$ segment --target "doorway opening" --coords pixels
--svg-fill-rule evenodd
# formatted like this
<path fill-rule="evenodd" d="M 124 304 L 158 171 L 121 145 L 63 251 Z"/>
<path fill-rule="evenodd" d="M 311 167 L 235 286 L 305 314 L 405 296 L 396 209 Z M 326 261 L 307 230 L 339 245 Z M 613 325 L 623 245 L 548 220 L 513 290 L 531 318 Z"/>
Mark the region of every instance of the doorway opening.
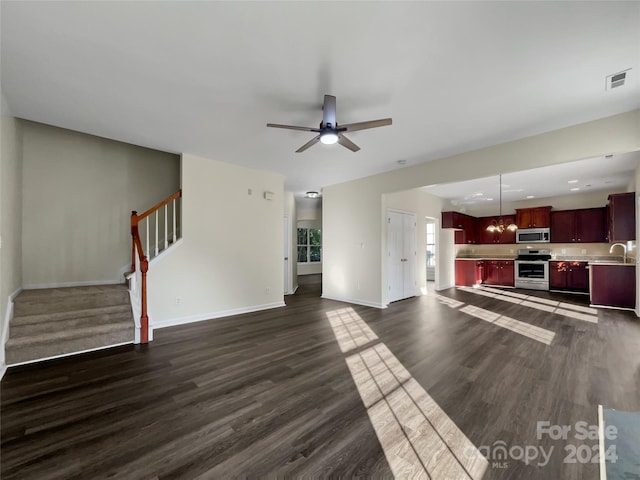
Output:
<path fill-rule="evenodd" d="M 425 247 L 426 257 L 426 282 L 427 292 L 435 292 L 436 272 L 436 266 L 437 232 L 437 223 L 436 219 L 430 217 L 426 217 Z"/>

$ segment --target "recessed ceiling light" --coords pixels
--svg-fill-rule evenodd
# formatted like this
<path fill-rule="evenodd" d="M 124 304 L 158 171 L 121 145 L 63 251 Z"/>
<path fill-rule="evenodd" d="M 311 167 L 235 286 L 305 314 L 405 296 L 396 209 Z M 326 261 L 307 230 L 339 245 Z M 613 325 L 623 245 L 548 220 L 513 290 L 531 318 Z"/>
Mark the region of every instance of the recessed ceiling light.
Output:
<path fill-rule="evenodd" d="M 577 183 L 580 181 L 578 180 L 570 180 L 566 183 L 571 184 Z"/>
<path fill-rule="evenodd" d="M 308 191 L 305 196 L 308 198 L 310 198 L 314 199 L 319 197 L 320 196 L 319 192 L 315 191 Z"/>
<path fill-rule="evenodd" d="M 609 154 L 604 156 L 606 157 L 604 158 L 608 159 L 613 158 L 614 155 L 613 154 Z"/>
<path fill-rule="evenodd" d="M 525 199 L 532 199 L 536 197 L 533 195 L 529 195 L 525 197 L 527 198 Z"/>
<path fill-rule="evenodd" d="M 493 201 L 493 198 L 486 198 L 487 201 Z"/>
<path fill-rule="evenodd" d="M 480 193 L 475 193 L 474 196 L 476 197 L 483 196 L 483 193 L 478 192 Z"/>
<path fill-rule="evenodd" d="M 401 159 L 397 161 L 397 164 L 401 165 L 405 165 L 407 162 L 407 160 L 405 159 Z"/>
<path fill-rule="evenodd" d="M 574 191 L 578 191 L 581 189 L 578 187 L 574 187 L 576 188 L 572 188 L 569 190 Z"/>

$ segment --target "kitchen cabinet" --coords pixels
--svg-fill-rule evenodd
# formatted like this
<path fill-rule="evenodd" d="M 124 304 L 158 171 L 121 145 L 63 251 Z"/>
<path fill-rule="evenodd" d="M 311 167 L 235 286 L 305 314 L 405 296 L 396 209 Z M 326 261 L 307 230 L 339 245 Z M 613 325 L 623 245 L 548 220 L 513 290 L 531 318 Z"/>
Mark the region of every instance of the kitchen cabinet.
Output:
<path fill-rule="evenodd" d="M 590 286 L 591 304 L 595 306 L 602 306 L 635 309 L 636 292 L 636 266 L 632 264 L 590 264 Z"/>
<path fill-rule="evenodd" d="M 552 243 L 594 243 L 607 241 L 606 216 L 606 208 L 589 208 L 585 209 L 554 211 L 550 212 L 550 230 Z"/>
<path fill-rule="evenodd" d="M 441 224 L 443 229 L 456 229 L 454 236 L 455 244 L 476 244 L 476 232 L 475 217 L 458 212 L 452 211 L 448 211 L 446 212 L 442 212 L 442 219 Z"/>
<path fill-rule="evenodd" d="M 538 207 L 522 209 L 516 209 L 516 223 L 519 228 L 550 228 L 550 216 L 551 206 L 541 206 L 543 207 Z"/>
<path fill-rule="evenodd" d="M 587 262 L 559 261 L 549 261 L 549 288 L 553 290 L 564 290 L 585 293 L 589 293 L 589 267 Z"/>
<path fill-rule="evenodd" d="M 482 278 L 484 262 L 480 260 L 468 259 L 455 259 L 455 282 L 456 286 L 473 286 L 482 283 Z"/>
<path fill-rule="evenodd" d="M 609 214 L 610 218 L 609 231 L 609 242 L 623 242 L 636 239 L 635 201 L 635 192 L 624 193 L 609 195 Z"/>
<path fill-rule="evenodd" d="M 488 285 L 509 286 L 514 286 L 514 261 L 510 260 L 485 260 L 484 265 L 484 274 L 483 283 Z"/>
<path fill-rule="evenodd" d="M 515 231 L 505 230 L 502 234 L 495 232 L 491 232 L 487 231 L 487 226 L 499 223 L 499 217 L 492 217 L 480 217 L 476 219 L 476 243 L 483 244 L 516 244 L 516 235 Z M 515 219 L 513 215 L 507 215 L 502 217 L 503 223 L 506 226 L 512 223 L 515 223 Z"/>

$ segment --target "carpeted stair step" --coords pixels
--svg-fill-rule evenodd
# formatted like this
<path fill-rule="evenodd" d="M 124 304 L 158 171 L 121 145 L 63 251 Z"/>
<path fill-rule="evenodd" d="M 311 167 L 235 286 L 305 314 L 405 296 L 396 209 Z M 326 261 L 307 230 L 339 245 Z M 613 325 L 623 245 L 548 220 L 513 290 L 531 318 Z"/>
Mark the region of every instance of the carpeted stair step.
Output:
<path fill-rule="evenodd" d="M 25 290 L 14 300 L 14 317 L 65 312 L 125 304 L 129 302 L 129 294 L 125 285 L 106 285 L 104 286 L 76 287 L 33 290 Z"/>
<path fill-rule="evenodd" d="M 85 314 L 81 315 L 73 315 L 66 318 L 64 317 L 53 320 L 48 319 L 40 322 L 30 322 L 28 323 L 22 322 L 15 324 L 12 320 L 10 328 L 10 338 L 16 338 L 32 335 L 37 335 L 51 332 L 52 333 L 77 329 L 86 328 L 113 323 L 132 322 L 131 308 L 117 307 L 119 311 L 108 313 L 101 313 L 95 314 L 90 310 L 84 310 Z M 22 317 L 21 319 L 30 320 L 30 317 Z M 78 312 L 71 312 L 74 314 Z"/>
<path fill-rule="evenodd" d="M 48 332 L 36 335 L 32 335 L 14 338 L 9 338 L 5 346 L 6 364 L 10 365 L 40 359 L 123 343 L 132 342 L 134 334 L 133 322 L 131 319 L 125 322 L 112 323 L 76 329 L 68 331 Z"/>
<path fill-rule="evenodd" d="M 57 312 L 13 317 L 11 321 L 11 326 L 18 326 L 41 323 L 54 322 L 104 314 L 112 314 L 131 313 L 130 303 L 123 305 L 118 305 L 78 310 Z"/>
<path fill-rule="evenodd" d="M 134 325 L 128 291 L 125 285 L 100 285 L 96 286 L 46 289 L 24 291 L 14 300 L 14 314 L 9 327 L 9 339 L 5 346 L 6 364 L 10 365 L 124 343 L 132 342 L 134 338 Z"/>

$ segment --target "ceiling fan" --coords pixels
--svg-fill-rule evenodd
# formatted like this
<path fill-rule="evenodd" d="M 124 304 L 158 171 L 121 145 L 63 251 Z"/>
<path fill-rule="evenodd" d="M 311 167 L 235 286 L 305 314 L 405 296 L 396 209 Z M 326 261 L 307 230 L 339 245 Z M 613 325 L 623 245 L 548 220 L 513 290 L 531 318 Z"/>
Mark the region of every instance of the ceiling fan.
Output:
<path fill-rule="evenodd" d="M 391 118 L 340 125 L 336 121 L 336 97 L 331 95 L 325 95 L 323 106 L 323 118 L 319 128 L 315 128 L 285 125 L 267 123 L 267 127 L 281 128 L 285 129 L 314 132 L 319 134 L 298 149 L 296 153 L 302 152 L 319 142 L 326 144 L 333 144 L 338 143 L 343 146 L 354 152 L 361 150 L 358 146 L 344 136 L 343 133 L 385 126 L 393 124 Z"/>

